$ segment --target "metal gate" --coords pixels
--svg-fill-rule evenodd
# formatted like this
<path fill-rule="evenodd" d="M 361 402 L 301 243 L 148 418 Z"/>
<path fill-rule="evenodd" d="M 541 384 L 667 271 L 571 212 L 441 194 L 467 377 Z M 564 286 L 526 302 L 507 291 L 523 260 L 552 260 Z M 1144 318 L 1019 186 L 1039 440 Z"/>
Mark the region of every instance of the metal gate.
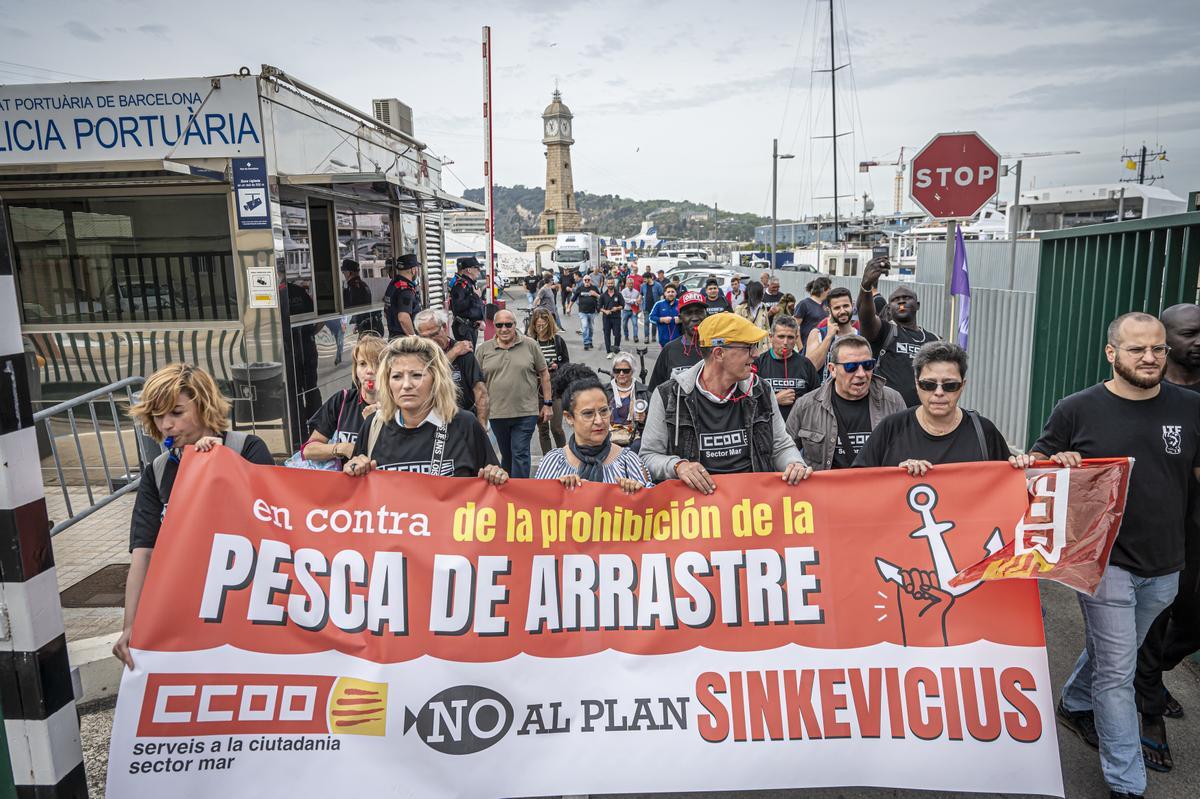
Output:
<path fill-rule="evenodd" d="M 1031 368 L 1029 415 L 1025 441 L 1032 444 L 1059 399 L 1108 377 L 1111 371 L 1103 352 L 1107 325 L 1116 315 L 1137 310 L 1158 316 L 1165 308 L 1178 303 L 1197 302 L 1200 273 L 1200 213 L 1187 213 L 1126 222 L 1089 226 L 1042 234 Z"/>

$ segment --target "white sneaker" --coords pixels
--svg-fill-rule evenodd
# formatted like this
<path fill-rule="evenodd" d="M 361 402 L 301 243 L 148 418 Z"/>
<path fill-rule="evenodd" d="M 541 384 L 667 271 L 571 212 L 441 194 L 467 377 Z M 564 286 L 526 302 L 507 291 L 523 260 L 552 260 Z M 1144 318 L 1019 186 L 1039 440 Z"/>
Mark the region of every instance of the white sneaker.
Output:
<path fill-rule="evenodd" d="M 614 353 L 610 352 L 609 352 L 607 353 L 606 354 L 606 358 L 610 360 L 614 357 Z"/>

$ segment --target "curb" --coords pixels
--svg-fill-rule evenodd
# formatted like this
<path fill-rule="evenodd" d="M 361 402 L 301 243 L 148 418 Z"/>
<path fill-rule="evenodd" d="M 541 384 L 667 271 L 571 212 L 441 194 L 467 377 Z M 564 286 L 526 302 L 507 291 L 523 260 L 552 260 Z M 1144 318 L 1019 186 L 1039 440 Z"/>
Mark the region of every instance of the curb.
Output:
<path fill-rule="evenodd" d="M 117 696 L 124 667 L 112 654 L 112 647 L 121 635 L 117 633 L 71 641 L 66 645 L 75 685 L 75 696 L 77 705 L 85 705 Z"/>

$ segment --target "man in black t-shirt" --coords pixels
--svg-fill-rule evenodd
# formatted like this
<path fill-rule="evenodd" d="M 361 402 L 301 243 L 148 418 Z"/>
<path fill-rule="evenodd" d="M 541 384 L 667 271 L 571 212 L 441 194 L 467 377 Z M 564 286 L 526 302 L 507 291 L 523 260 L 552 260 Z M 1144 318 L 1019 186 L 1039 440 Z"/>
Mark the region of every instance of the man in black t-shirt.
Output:
<path fill-rule="evenodd" d="M 625 304 L 621 293 L 616 287 L 616 280 L 610 277 L 606 281 L 605 289 L 601 295 L 599 304 L 603 327 L 603 331 L 607 356 L 610 360 L 620 350 L 621 342 L 621 313 Z"/>
<path fill-rule="evenodd" d="M 830 377 L 819 389 L 804 396 L 797 404 L 786 425 L 787 431 L 800 448 L 806 460 L 814 470 L 849 468 L 878 425 L 887 417 L 905 409 L 902 397 L 874 375 L 875 363 L 869 343 L 857 334 L 852 333 L 838 337 L 831 347 L 827 366 Z"/>
<path fill-rule="evenodd" d="M 815 368 L 807 358 L 796 351 L 795 346 L 798 339 L 798 322 L 793 316 L 781 314 L 772 323 L 770 337 L 771 348 L 756 360 L 756 367 L 759 377 L 773 390 L 782 417 L 787 420 L 795 403 L 807 393 L 816 389 L 821 381 Z"/>
<path fill-rule="evenodd" d="M 458 390 L 458 403 L 460 408 L 474 414 L 484 429 L 488 429 L 489 396 L 484 376 L 469 342 L 452 340 L 448 316 L 443 309 L 425 309 L 418 313 L 415 319 L 417 334 L 433 341 L 445 352 L 451 368 L 451 375 Z"/>
<path fill-rule="evenodd" d="M 936 342 L 924 346 L 912 360 L 921 404 L 884 418 L 852 463 L 854 467 L 900 466 L 913 476 L 923 476 L 929 469 L 938 464 L 996 460 L 1007 461 L 1015 468 L 1025 468 L 1033 462 L 1028 456 L 1011 456 L 1006 442 L 994 424 L 977 413 L 959 408 L 967 370 L 967 354 L 960 346 L 948 342 Z"/>
<path fill-rule="evenodd" d="M 731 312 L 732 309 L 721 288 L 720 281 L 715 278 L 710 278 L 706 281 L 705 290 L 705 297 L 706 311 L 707 315 L 711 315 L 724 312 Z"/>
<path fill-rule="evenodd" d="M 1189 496 L 1189 510 L 1185 520 L 1185 567 L 1181 575 L 1176 599 L 1152 624 L 1139 650 L 1135 685 L 1138 707 L 1142 714 L 1142 736 L 1166 747 L 1164 715 L 1175 719 L 1183 715 L 1183 708 L 1164 685 L 1162 676 L 1200 648 L 1200 506 L 1200 492 L 1193 486 Z M 1200 392 L 1200 306 L 1188 303 L 1169 307 L 1160 316 L 1166 332 L 1166 343 L 1170 348 L 1165 362 L 1164 381 L 1189 391 Z M 1143 746 L 1143 753 L 1151 767 L 1166 769 L 1172 765 L 1169 751 Z"/>
<path fill-rule="evenodd" d="M 888 303 L 889 321 L 882 321 L 877 312 L 873 292 L 880 278 L 888 273 L 890 261 L 884 256 L 870 260 L 865 270 L 857 303 L 861 334 L 870 342 L 878 360 L 877 372 L 887 380 L 887 384 L 903 396 L 908 407 L 915 407 L 919 403 L 911 360 L 925 343 L 940 340 L 937 335 L 920 327 L 916 320 L 920 304 L 913 289 L 902 285 L 893 290 Z"/>
<path fill-rule="evenodd" d="M 704 296 L 698 292 L 692 291 L 683 294 L 678 303 L 679 324 L 683 334 L 664 345 L 655 362 L 648 386 L 651 391 L 667 380 L 681 373 L 702 360 L 696 339 L 698 326 L 707 316 Z"/>
<path fill-rule="evenodd" d="M 600 306 L 600 291 L 593 281 L 592 275 L 589 273 L 584 275 L 574 291 L 572 300 L 577 305 L 581 321 L 581 332 L 584 350 L 592 350 L 595 322 Z"/>
<path fill-rule="evenodd" d="M 1120 316 L 1110 324 L 1105 352 L 1112 367 L 1112 379 L 1066 397 L 1057 404 L 1031 454 L 1070 468 L 1085 458 L 1134 457 L 1125 510 L 1109 562 L 1095 595 L 1079 594 L 1088 645 L 1063 689 L 1058 709 L 1058 720 L 1100 750 L 1104 776 L 1115 795 L 1142 795 L 1146 779 L 1133 680 L 1134 657 L 1152 621 L 1172 602 L 1185 560 L 1184 532 L 1189 493 L 1200 476 L 1200 395 L 1162 381 L 1167 352 L 1166 330 L 1152 315 L 1134 312 Z M 1159 727 L 1148 740 L 1165 745 L 1165 729 Z M 1144 761 L 1161 766 L 1165 751 L 1158 750 L 1159 761 Z"/>

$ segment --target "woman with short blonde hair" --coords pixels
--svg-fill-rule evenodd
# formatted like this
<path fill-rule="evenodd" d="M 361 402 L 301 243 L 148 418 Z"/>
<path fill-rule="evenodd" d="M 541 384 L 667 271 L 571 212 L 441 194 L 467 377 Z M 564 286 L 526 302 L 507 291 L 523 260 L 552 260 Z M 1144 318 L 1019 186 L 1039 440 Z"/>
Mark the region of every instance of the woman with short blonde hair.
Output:
<path fill-rule="evenodd" d="M 497 486 L 508 480 L 508 474 L 498 466 L 495 452 L 473 414 L 459 409 L 456 388 L 447 358 L 435 341 L 417 336 L 406 336 L 392 340 L 381 353 L 377 370 L 379 409 L 368 418 L 359 432 L 353 455 L 344 468 L 345 473 L 360 477 L 373 470 L 413 472 L 437 476 L 480 477 Z"/>
<path fill-rule="evenodd" d="M 230 401 L 223 395 L 213 378 L 204 370 L 186 363 L 175 363 L 159 369 L 145 381 L 139 401 L 130 407 L 130 413 L 152 438 L 164 446 L 166 450 L 142 471 L 130 524 L 130 569 L 126 582 L 124 628 L 112 651 L 115 656 L 132 669 L 134 664 L 128 648 L 129 638 L 149 564 L 171 494 L 181 459 L 196 456 L 186 449 L 191 444 L 200 454 L 226 444 L 250 462 L 263 465 L 275 464 L 269 449 L 261 438 L 242 432 L 229 432 Z"/>

